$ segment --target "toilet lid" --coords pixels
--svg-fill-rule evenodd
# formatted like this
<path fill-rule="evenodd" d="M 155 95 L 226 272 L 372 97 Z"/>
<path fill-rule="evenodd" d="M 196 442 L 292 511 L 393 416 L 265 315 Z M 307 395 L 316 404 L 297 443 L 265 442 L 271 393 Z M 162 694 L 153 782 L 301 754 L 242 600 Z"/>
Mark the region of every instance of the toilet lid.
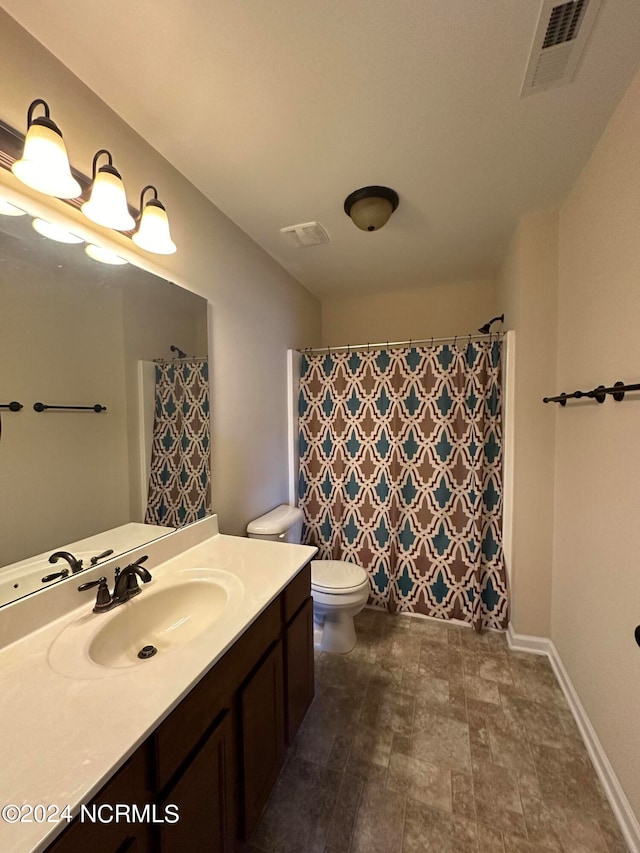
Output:
<path fill-rule="evenodd" d="M 334 592 L 347 592 L 359 587 L 369 579 L 364 569 L 351 562 L 328 560 L 317 560 L 311 562 L 311 586 L 319 591 Z"/>

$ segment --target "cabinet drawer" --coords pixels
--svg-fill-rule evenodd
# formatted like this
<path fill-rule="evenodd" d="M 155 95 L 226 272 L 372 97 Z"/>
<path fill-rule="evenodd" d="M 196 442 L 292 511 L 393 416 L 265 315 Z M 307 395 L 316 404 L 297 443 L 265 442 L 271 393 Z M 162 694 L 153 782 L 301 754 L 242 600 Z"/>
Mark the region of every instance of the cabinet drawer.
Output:
<path fill-rule="evenodd" d="M 307 563 L 293 579 L 285 589 L 281 597 L 282 603 L 282 618 L 284 623 L 288 623 L 310 595 L 311 585 L 311 570 L 310 563 Z"/>
<path fill-rule="evenodd" d="M 154 788 L 159 791 L 164 788 L 206 734 L 213 723 L 223 712 L 231 708 L 233 695 L 238 685 L 254 668 L 268 647 L 281 635 L 280 603 L 277 599 L 258 618 L 233 645 L 223 657 L 158 728 L 155 734 L 155 759 Z"/>

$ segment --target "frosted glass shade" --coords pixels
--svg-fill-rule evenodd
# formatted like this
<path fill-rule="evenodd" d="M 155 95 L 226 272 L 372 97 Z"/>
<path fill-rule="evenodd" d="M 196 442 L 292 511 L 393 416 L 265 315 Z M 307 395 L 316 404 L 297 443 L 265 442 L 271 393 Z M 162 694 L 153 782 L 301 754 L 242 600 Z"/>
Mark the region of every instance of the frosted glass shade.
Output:
<path fill-rule="evenodd" d="M 26 215 L 26 211 L 25 211 L 4 199 L 0 198 L 0 215 L 13 216 L 21 216 Z"/>
<path fill-rule="evenodd" d="M 132 230 L 135 226 L 135 221 L 129 212 L 123 182 L 118 172 L 110 166 L 102 166 L 96 175 L 93 184 L 90 199 L 82 205 L 81 210 L 91 221 L 108 228 L 121 231 Z"/>
<path fill-rule="evenodd" d="M 388 200 L 384 198 L 364 198 L 355 202 L 351 208 L 350 215 L 355 225 L 362 230 L 367 231 L 375 231 L 382 227 L 389 219 L 394 209 L 392 203 Z"/>
<path fill-rule="evenodd" d="M 128 263 L 126 260 L 118 255 L 110 249 L 92 244 L 88 244 L 85 249 L 86 254 L 96 261 L 112 265 L 124 265 Z"/>
<path fill-rule="evenodd" d="M 35 218 L 32 222 L 32 227 L 43 236 L 58 242 L 69 244 L 75 244 L 84 242 L 82 238 L 59 225 L 40 218 Z"/>
<path fill-rule="evenodd" d="M 22 183 L 44 194 L 64 199 L 78 198 L 82 191 L 80 185 L 71 174 L 67 152 L 61 135 L 51 127 L 39 122 L 46 121 L 37 119 L 30 125 L 26 136 L 22 158 L 14 162 L 11 168 L 13 173 Z"/>
<path fill-rule="evenodd" d="M 132 238 L 135 244 L 148 252 L 167 255 L 175 253 L 177 248 L 170 235 L 168 218 L 162 203 L 152 198 L 145 206 L 142 213 L 138 229 Z"/>

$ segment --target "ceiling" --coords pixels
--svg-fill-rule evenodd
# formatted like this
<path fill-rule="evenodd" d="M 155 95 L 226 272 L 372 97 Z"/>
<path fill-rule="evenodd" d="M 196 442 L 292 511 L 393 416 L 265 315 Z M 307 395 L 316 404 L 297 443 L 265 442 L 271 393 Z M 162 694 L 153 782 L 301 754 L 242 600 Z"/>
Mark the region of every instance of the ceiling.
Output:
<path fill-rule="evenodd" d="M 389 291 L 485 277 L 496 273 L 519 214 L 561 204 L 579 174 L 640 62 L 640 4 L 635 0 L 604 0 L 573 83 L 524 98 L 520 93 L 542 0 L 275 0 L 111 0 L 105 8 L 104 0 L 2 0 L 3 7 L 65 64 L 237 224 L 302 283 L 318 296 Z M 384 229 L 370 234 L 358 230 L 343 212 L 343 200 L 353 190 L 369 183 L 392 186 L 400 196 L 400 206 Z M 278 229 L 316 219 L 330 234 L 330 243 L 301 249 L 288 246 Z"/>

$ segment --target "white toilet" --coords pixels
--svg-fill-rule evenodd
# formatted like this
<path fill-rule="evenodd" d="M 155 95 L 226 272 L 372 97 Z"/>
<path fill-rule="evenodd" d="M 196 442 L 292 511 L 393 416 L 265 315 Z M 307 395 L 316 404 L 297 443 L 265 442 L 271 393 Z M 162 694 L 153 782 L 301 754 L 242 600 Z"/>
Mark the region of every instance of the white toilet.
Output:
<path fill-rule="evenodd" d="M 324 651 L 330 652 L 347 653 L 353 649 L 357 641 L 353 617 L 362 610 L 368 599 L 370 589 L 368 576 L 364 569 L 351 562 L 328 560 L 316 560 L 311 562 L 311 592 L 313 599 L 314 625 L 314 644 Z M 281 505 L 248 524 L 247 533 L 250 538 L 262 539 L 300 544 L 302 534 L 303 512 L 298 508 L 287 505 Z"/>

